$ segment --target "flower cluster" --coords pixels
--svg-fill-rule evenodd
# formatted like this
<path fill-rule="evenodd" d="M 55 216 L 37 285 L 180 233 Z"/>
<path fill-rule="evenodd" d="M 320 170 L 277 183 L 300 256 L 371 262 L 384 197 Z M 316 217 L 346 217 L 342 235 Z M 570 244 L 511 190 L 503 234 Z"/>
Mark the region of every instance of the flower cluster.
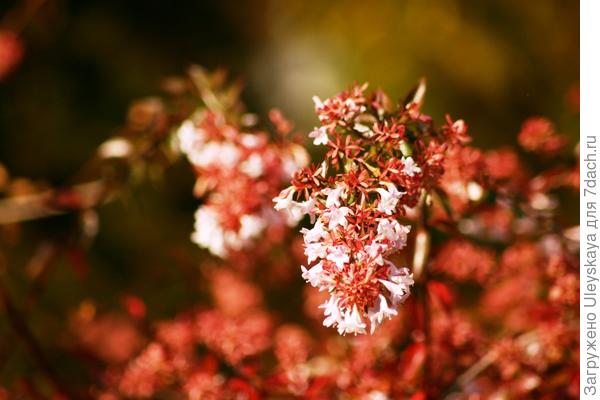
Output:
<path fill-rule="evenodd" d="M 197 175 L 196 195 L 206 195 L 205 202 L 196 210 L 194 230 L 192 240 L 200 246 L 208 249 L 212 254 L 224 258 L 249 247 L 268 229 L 273 230 L 289 221 L 284 221 L 270 206 L 270 200 L 289 179 L 292 171 L 307 164 L 308 154 L 298 145 L 284 138 L 289 129 L 277 110 L 271 113 L 272 122 L 278 126 L 281 140 L 275 142 L 270 140 L 268 134 L 262 131 L 248 132 L 240 125 L 229 121 L 225 114 L 207 110 L 201 110 L 182 123 L 177 133 L 180 149 L 192 164 Z"/>
<path fill-rule="evenodd" d="M 308 214 L 313 227 L 302 229 L 305 252 L 310 267 L 302 267 L 302 277 L 312 285 L 330 294 L 329 298 L 321 307 L 324 311 L 324 325 L 336 327 L 340 334 L 373 332 L 385 320 L 397 315 L 397 308 L 409 295 L 413 277 L 407 268 L 397 267 L 389 258 L 406 246 L 411 227 L 405 222 L 407 213 L 416 207 L 427 191 L 437 184 L 443 172 L 444 159 L 447 152 L 468 140 L 465 122 L 450 120 L 440 131 L 434 128 L 431 118 L 419 112 L 419 98 L 395 108 L 381 90 L 366 96 L 366 85 L 355 85 L 348 90 L 324 101 L 314 98 L 316 112 L 321 124 L 309 134 L 315 145 L 325 145 L 328 150 L 324 160 L 319 166 L 307 167 L 295 173 L 290 187 L 284 190 L 274 199 L 275 209 L 282 210 L 291 218 L 297 219 Z M 425 89 L 421 85 L 417 93 Z"/>
<path fill-rule="evenodd" d="M 543 154 L 555 154 L 563 148 L 566 144 L 566 140 L 564 136 L 556 133 L 554 126 L 549 120 L 543 117 L 531 117 L 524 122 L 518 136 L 519 144 L 526 150 Z"/>

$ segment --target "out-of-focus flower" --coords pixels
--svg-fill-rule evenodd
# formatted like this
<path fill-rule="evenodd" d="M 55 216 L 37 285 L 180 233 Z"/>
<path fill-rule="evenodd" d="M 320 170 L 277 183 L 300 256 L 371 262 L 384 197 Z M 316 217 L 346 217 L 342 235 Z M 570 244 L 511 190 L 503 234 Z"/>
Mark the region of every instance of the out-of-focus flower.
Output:
<path fill-rule="evenodd" d="M 131 319 L 124 315 L 114 313 L 110 313 L 102 315 L 96 315 L 95 308 L 90 302 L 84 302 L 79 308 L 71 317 L 69 321 L 70 330 L 76 339 L 78 345 L 90 353 L 102 360 L 109 363 L 118 363 L 123 362 L 131 358 L 141 347 L 143 343 L 143 339 L 135 325 Z"/>
<path fill-rule="evenodd" d="M 441 248 L 431 264 L 434 271 L 443 273 L 458 281 L 470 281 L 484 282 L 494 268 L 496 263 L 493 251 L 477 246 L 468 241 L 455 239 L 447 242 Z"/>
<path fill-rule="evenodd" d="M 195 215 L 195 222 L 192 240 L 200 246 L 206 248 L 213 254 L 222 258 L 227 258 L 233 253 L 250 248 L 266 229 L 274 229 L 285 223 L 293 224 L 297 222 L 299 214 L 306 208 L 307 204 L 300 204 L 284 218 L 279 214 L 273 212 L 270 206 L 270 200 L 289 179 L 289 170 L 302 167 L 308 158 L 305 151 L 282 135 L 279 142 L 270 143 L 266 132 L 245 133 L 240 126 L 228 121 L 225 116 L 211 111 L 204 110 L 193 115 L 182 123 L 178 131 L 179 147 L 194 167 L 197 175 L 196 191 L 198 195 L 206 195 L 205 203 L 199 207 Z M 282 198 L 278 208 L 285 208 L 287 199 Z"/>
<path fill-rule="evenodd" d="M 16 33 L 8 30 L 0 30 L 0 81 L 4 80 L 20 63 L 23 57 L 24 51 L 24 46 L 21 40 Z"/>
<path fill-rule="evenodd" d="M 566 139 L 564 136 L 557 134 L 553 125 L 549 120 L 543 117 L 531 117 L 524 122 L 518 135 L 519 144 L 526 150 L 546 154 L 553 154 L 562 149 L 566 143 Z"/>

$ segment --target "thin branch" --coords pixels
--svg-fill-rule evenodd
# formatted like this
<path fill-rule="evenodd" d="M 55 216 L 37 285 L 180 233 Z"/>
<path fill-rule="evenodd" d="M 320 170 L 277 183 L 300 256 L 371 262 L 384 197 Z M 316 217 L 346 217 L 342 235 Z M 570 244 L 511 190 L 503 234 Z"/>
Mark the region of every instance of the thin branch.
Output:
<path fill-rule="evenodd" d="M 88 397 L 75 394 L 62 384 L 45 355 L 40 345 L 12 301 L 2 282 L 0 280 L 0 300 L 7 316 L 9 322 L 17 337 L 22 341 L 30 355 L 37 364 L 40 370 L 50 384 L 54 391 L 71 399 L 87 399 Z"/>
<path fill-rule="evenodd" d="M 425 355 L 423 370 L 423 389 L 427 394 L 428 381 L 430 370 L 430 353 L 431 349 L 430 342 L 430 326 L 429 315 L 430 311 L 428 298 L 426 265 L 429 258 L 431 237 L 427 229 L 427 205 L 428 194 L 424 191 L 422 192 L 418 207 L 417 231 L 415 243 L 415 248 L 413 256 L 413 269 L 415 280 L 417 287 L 416 289 L 421 300 L 422 312 L 422 329 L 424 337 Z"/>
<path fill-rule="evenodd" d="M 464 389 L 484 371 L 496 361 L 500 355 L 494 348 L 485 354 L 462 374 L 457 378 L 455 383 L 450 390 L 449 394 L 444 398 L 448 398 L 451 394 Z M 538 333 L 536 330 L 528 332 L 522 334 L 516 338 L 517 344 L 526 347 L 537 337 Z"/>
<path fill-rule="evenodd" d="M 63 214 L 72 211 L 66 208 L 60 208 L 56 206 L 58 198 L 66 193 L 73 196 L 78 199 L 78 209 L 82 209 L 93 208 L 108 199 L 100 195 L 105 189 L 106 184 L 104 180 L 98 180 L 76 185 L 65 191 L 50 190 L 37 194 L 11 197 L 6 199 L 0 200 L 0 224 L 9 224 L 43 218 Z"/>

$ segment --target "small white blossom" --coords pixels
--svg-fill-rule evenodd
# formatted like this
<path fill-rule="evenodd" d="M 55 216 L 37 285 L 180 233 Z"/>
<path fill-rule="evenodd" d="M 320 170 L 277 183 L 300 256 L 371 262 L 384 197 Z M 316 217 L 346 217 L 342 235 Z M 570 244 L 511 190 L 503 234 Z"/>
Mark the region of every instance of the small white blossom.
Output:
<path fill-rule="evenodd" d="M 343 268 L 344 264 L 350 261 L 349 253 L 350 251 L 348 247 L 343 245 L 340 245 L 331 247 L 327 253 L 327 260 L 334 262 L 339 269 Z"/>
<path fill-rule="evenodd" d="M 416 173 L 420 173 L 421 172 L 421 168 L 417 166 L 417 165 L 412 158 L 413 157 L 404 157 L 403 156 L 402 161 L 404 165 L 403 172 L 407 175 L 411 177 Z"/>
<path fill-rule="evenodd" d="M 326 204 L 326 208 L 335 207 L 340 207 L 341 203 L 340 202 L 340 198 L 345 198 L 345 187 L 340 185 L 335 188 L 327 188 L 323 190 L 323 194 L 327 195 Z"/>
<path fill-rule="evenodd" d="M 317 259 L 321 258 L 325 258 L 327 254 L 327 246 L 320 242 L 314 243 L 309 243 L 305 245 L 305 250 L 304 252 L 307 257 L 309 263 Z"/>
<path fill-rule="evenodd" d="M 329 299 L 318 307 L 324 309 L 324 314 L 326 318 L 323 320 L 323 326 L 330 327 L 341 322 L 342 320 L 342 315 L 338 304 L 339 300 L 335 295 L 331 295 Z"/>
<path fill-rule="evenodd" d="M 321 100 L 318 96 L 313 96 L 312 99 L 314 103 L 315 107 L 315 111 L 316 109 L 317 111 L 324 106 L 322 101 Z"/>
<path fill-rule="evenodd" d="M 410 288 L 414 283 L 413 277 L 406 268 L 398 268 L 390 262 L 388 262 L 391 274 L 387 281 L 382 279 L 379 280 L 383 285 L 392 295 L 392 303 L 396 305 L 404 301 L 410 293 Z"/>
<path fill-rule="evenodd" d="M 378 265 L 383 265 L 384 262 L 383 257 L 384 248 L 385 246 L 378 243 L 372 243 L 364 246 L 366 256 L 373 262 Z"/>
<path fill-rule="evenodd" d="M 370 333 L 372 334 L 378 326 L 382 324 L 385 319 L 390 319 L 394 316 L 398 316 L 398 312 L 394 308 L 390 308 L 385 297 L 381 293 L 378 297 L 375 307 L 369 309 L 368 314 L 371 323 L 370 326 Z"/>
<path fill-rule="evenodd" d="M 274 209 L 278 211 L 285 211 L 286 220 L 289 226 L 294 226 L 299 222 L 303 215 L 300 205 L 300 203 L 293 201 L 293 197 L 294 191 L 292 187 L 283 190 L 277 197 L 273 198 L 273 202 L 275 202 Z"/>
<path fill-rule="evenodd" d="M 406 285 L 400 283 L 396 283 L 385 280 L 379 280 L 384 286 L 387 290 L 389 290 L 392 296 L 392 300 L 394 304 L 400 303 L 409 295 L 409 291 Z"/>
<path fill-rule="evenodd" d="M 313 131 L 309 133 L 309 137 L 314 139 L 313 142 L 314 145 L 325 145 L 328 143 L 329 139 L 326 128 L 324 127 L 320 127 L 313 130 Z"/>
<path fill-rule="evenodd" d="M 333 229 L 339 225 L 343 227 L 346 227 L 348 223 L 346 216 L 352 211 L 347 207 L 333 207 L 323 214 L 329 221 L 328 226 L 329 230 Z"/>
<path fill-rule="evenodd" d="M 265 140 L 263 136 L 258 135 L 254 134 L 246 134 L 248 133 L 240 135 L 240 140 L 243 146 L 249 149 L 257 148 L 258 147 L 262 144 L 263 144 Z"/>
<path fill-rule="evenodd" d="M 235 166 L 239 159 L 240 155 L 239 149 L 235 145 L 228 143 L 209 142 L 204 144 L 199 150 L 188 154 L 191 163 L 200 167 L 205 168 L 211 166 L 215 166 L 223 168 L 231 168 Z"/>
<path fill-rule="evenodd" d="M 189 156 L 192 153 L 196 151 L 201 147 L 205 140 L 205 136 L 203 130 L 197 129 L 193 121 L 189 120 L 185 120 L 181 125 L 176 133 L 180 150 L 185 154 Z"/>
<path fill-rule="evenodd" d="M 292 187 L 283 190 L 277 197 L 273 198 L 273 202 L 276 203 L 274 207 L 277 211 L 284 210 L 288 210 L 292 205 L 293 201 L 293 197 L 294 191 Z"/>
<path fill-rule="evenodd" d="M 404 226 L 394 220 L 388 219 L 381 219 L 378 224 L 377 232 L 379 236 L 383 239 L 389 240 L 393 244 L 394 248 L 399 249 L 405 246 L 407 238 L 407 236 L 410 231 L 410 226 Z"/>
<path fill-rule="evenodd" d="M 311 221 L 312 224 L 314 222 L 315 214 L 316 210 L 317 210 L 315 206 L 316 204 L 315 200 L 312 198 L 310 198 L 304 202 L 298 203 L 299 212 L 300 211 L 302 215 L 306 215 L 307 213 L 310 217 Z"/>
<path fill-rule="evenodd" d="M 195 212 L 195 218 L 194 231 L 191 236 L 191 240 L 200 246 L 206 248 L 212 253 L 220 257 L 226 257 L 228 253 L 225 244 L 225 239 L 224 234 L 216 213 L 213 209 L 207 206 L 202 206 Z"/>
<path fill-rule="evenodd" d="M 308 269 L 301 265 L 302 274 L 302 278 L 308 282 L 314 287 L 318 287 L 322 285 L 325 277 L 323 271 L 321 261 L 320 263 L 315 264 L 312 268 Z"/>
<path fill-rule="evenodd" d="M 366 324 L 363 322 L 359 312 L 355 304 L 350 312 L 350 310 L 346 310 L 342 320 L 338 322 L 338 326 L 337 326 L 339 334 L 352 333 L 357 334 L 366 332 Z"/>
<path fill-rule="evenodd" d="M 240 166 L 240 170 L 247 175 L 252 178 L 256 178 L 262 175 L 264 171 L 263 161 L 260 155 L 256 153 L 251 154 Z"/>
<path fill-rule="evenodd" d="M 388 190 L 380 188 L 376 190 L 381 196 L 380 200 L 378 204 L 377 210 L 391 216 L 395 210 L 398 202 L 404 193 L 397 190 L 396 186 L 391 183 L 386 184 Z"/>
<path fill-rule="evenodd" d="M 316 242 L 323 238 L 326 238 L 328 235 L 324 228 L 322 221 L 318 219 L 312 229 L 302 228 L 301 232 L 304 236 L 304 240 L 305 244 Z"/>
<path fill-rule="evenodd" d="M 265 228 L 267 224 L 263 218 L 259 216 L 246 214 L 240 218 L 240 227 L 239 234 L 240 238 L 244 240 L 248 240 L 257 237 Z"/>

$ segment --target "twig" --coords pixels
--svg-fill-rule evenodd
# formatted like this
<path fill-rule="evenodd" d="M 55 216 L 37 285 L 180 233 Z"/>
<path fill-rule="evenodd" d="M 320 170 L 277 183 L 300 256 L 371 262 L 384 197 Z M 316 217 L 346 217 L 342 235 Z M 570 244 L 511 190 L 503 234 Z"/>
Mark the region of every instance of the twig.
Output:
<path fill-rule="evenodd" d="M 413 270 L 419 296 L 422 306 L 422 328 L 424 336 L 425 356 L 423 370 L 423 388 L 427 394 L 428 381 L 430 366 L 430 350 L 429 307 L 427 284 L 427 276 L 426 265 L 428 261 L 430 249 L 430 235 L 427 229 L 427 193 L 424 191 L 421 195 L 418 207 L 419 213 L 417 223 L 417 231 L 415 243 L 415 250 L 413 256 Z"/>
<path fill-rule="evenodd" d="M 497 360 L 499 356 L 498 352 L 493 349 L 485 354 L 462 374 L 457 378 L 455 384 L 450 388 L 448 395 L 444 397 L 447 398 L 452 394 L 467 387 L 469 383 L 476 379 L 480 374 Z M 528 332 L 522 334 L 515 339 L 517 343 L 522 346 L 526 346 L 531 343 L 537 336 L 538 334 L 536 330 Z"/>
<path fill-rule="evenodd" d="M 17 337 L 21 339 L 28 351 L 37 364 L 40 370 L 46 378 L 52 387 L 54 391 L 70 399 L 88 399 L 74 393 L 64 386 L 51 366 L 38 342 L 10 298 L 9 295 L 2 282 L 0 280 L 0 300 L 6 313 L 9 322 Z"/>
<path fill-rule="evenodd" d="M 68 213 L 70 209 L 54 207 L 57 197 L 67 192 L 62 192 L 54 190 L 49 190 L 38 194 L 12 197 L 0 201 L 0 224 L 8 224 L 32 220 Z M 104 190 L 106 184 L 104 180 L 98 180 L 72 186 L 68 192 L 78 198 L 80 209 L 92 208 L 107 199 L 100 195 Z"/>

